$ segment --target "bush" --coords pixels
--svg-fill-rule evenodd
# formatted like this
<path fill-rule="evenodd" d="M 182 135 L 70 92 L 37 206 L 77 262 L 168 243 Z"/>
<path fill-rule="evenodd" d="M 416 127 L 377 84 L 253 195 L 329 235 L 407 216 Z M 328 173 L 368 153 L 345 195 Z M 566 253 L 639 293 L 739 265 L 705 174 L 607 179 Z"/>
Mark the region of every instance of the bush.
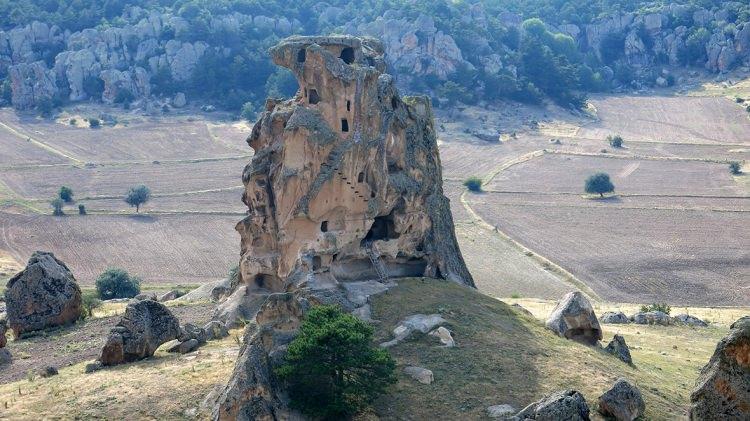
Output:
<path fill-rule="evenodd" d="M 147 202 L 150 198 L 150 189 L 144 185 L 139 185 L 134 187 L 131 187 L 124 198 L 124 201 L 132 207 L 136 207 L 137 214 L 141 205 Z"/>
<path fill-rule="evenodd" d="M 118 298 L 130 298 L 134 297 L 140 293 L 140 285 L 141 281 L 139 277 L 129 275 L 127 271 L 117 268 L 110 268 L 98 276 L 95 283 L 98 297 L 103 300 Z"/>
<path fill-rule="evenodd" d="M 473 192 L 481 192 L 482 190 L 482 181 L 480 178 L 476 177 L 471 177 L 466 180 L 465 180 L 463 184 L 469 190 Z"/>
<path fill-rule="evenodd" d="M 78 205 L 79 215 L 86 215 L 87 213 L 85 207 L 85 205 L 81 204 Z"/>
<path fill-rule="evenodd" d="M 645 305 L 641 306 L 641 312 L 645 312 L 658 311 L 662 312 L 666 314 L 670 314 L 671 310 L 671 307 L 666 303 L 654 303 L 650 305 Z"/>
<path fill-rule="evenodd" d="M 53 199 L 50 203 L 50 205 L 53 209 L 53 215 L 56 216 L 63 216 L 64 214 L 63 210 L 64 202 L 63 200 L 58 197 L 58 198 Z"/>
<path fill-rule="evenodd" d="M 64 186 L 62 186 L 59 191 L 59 198 L 61 199 L 66 203 L 72 203 L 73 201 L 73 191 L 70 187 Z"/>
<path fill-rule="evenodd" d="M 619 134 L 613 136 L 611 135 L 607 136 L 607 140 L 609 144 L 613 147 L 617 148 L 621 148 L 623 144 L 623 139 Z"/>
<path fill-rule="evenodd" d="M 596 173 L 588 178 L 585 183 L 585 192 L 588 193 L 595 194 L 593 193 L 599 194 L 602 198 L 604 193 L 614 192 L 614 186 L 611 182 L 608 174 L 604 173 Z"/>
<path fill-rule="evenodd" d="M 89 121 L 89 127 L 92 128 L 99 128 L 101 125 L 101 123 L 99 119 L 95 118 L 90 118 Z"/>
<path fill-rule="evenodd" d="M 390 385 L 397 381 L 394 374 L 395 362 L 385 350 L 374 347 L 371 343 L 373 329 L 369 325 L 335 306 L 319 306 L 312 309 L 306 316 L 300 328 L 299 334 L 289 345 L 284 364 L 276 370 L 276 374 L 287 383 L 291 407 L 313 418 L 332 419 L 345 419 L 365 408 Z"/>
<path fill-rule="evenodd" d="M 86 292 L 82 294 L 82 308 L 81 319 L 84 320 L 92 316 L 93 316 L 93 310 L 101 306 L 101 301 L 95 292 Z"/>
<path fill-rule="evenodd" d="M 731 173 L 735 175 L 738 175 L 742 173 L 741 166 L 739 162 L 735 161 L 731 162 L 730 161 L 729 168 Z"/>

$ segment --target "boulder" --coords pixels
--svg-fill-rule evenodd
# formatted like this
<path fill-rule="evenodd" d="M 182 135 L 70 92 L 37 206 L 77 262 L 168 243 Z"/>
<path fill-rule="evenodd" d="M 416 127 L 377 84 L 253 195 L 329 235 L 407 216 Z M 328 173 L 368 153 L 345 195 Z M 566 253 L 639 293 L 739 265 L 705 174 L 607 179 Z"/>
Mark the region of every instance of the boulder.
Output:
<path fill-rule="evenodd" d="M 135 361 L 152 356 L 158 347 L 164 343 L 177 338 L 180 334 L 179 322 L 166 306 L 155 301 L 145 300 L 132 302 L 126 307 L 125 314 L 112 330 L 108 339 L 102 350 L 100 361 L 106 366 Z"/>
<path fill-rule="evenodd" d="M 17 274 L 9 280 L 5 294 L 5 298 L 7 306 L 7 322 L 17 337 L 23 333 L 73 323 L 81 317 L 83 310 L 81 304 L 81 291 L 73 275 L 66 265 L 55 257 L 52 253 L 37 251 L 31 256 L 25 269 Z"/>
<path fill-rule="evenodd" d="M 669 316 L 665 313 L 660 311 L 652 311 L 648 312 L 640 312 L 635 314 L 631 317 L 631 321 L 636 324 L 651 325 L 661 325 L 666 326 L 671 324 L 671 320 Z"/>
<path fill-rule="evenodd" d="M 221 339 L 229 335 L 227 327 L 221 321 L 213 320 L 204 325 L 203 330 L 205 331 L 207 340 L 214 340 Z"/>
<path fill-rule="evenodd" d="M 625 379 L 619 378 L 611 389 L 600 396 L 598 400 L 598 411 L 603 415 L 607 417 L 611 417 L 618 421 L 632 421 L 643 415 L 645 410 L 645 403 L 639 390 L 637 387 Z"/>
<path fill-rule="evenodd" d="M 157 297 L 155 293 L 151 292 L 153 293 L 142 293 L 135 296 L 134 299 L 139 301 L 146 300 L 150 300 L 157 301 Z"/>
<path fill-rule="evenodd" d="M 4 319 L 0 319 L 0 348 L 4 348 L 6 346 L 7 342 L 7 335 L 6 337 L 7 329 L 7 323 Z"/>
<path fill-rule="evenodd" d="M 41 376 L 45 378 L 51 377 L 59 374 L 58 370 L 56 367 L 52 366 L 46 366 L 40 373 Z"/>
<path fill-rule="evenodd" d="M 750 316 L 744 316 L 731 325 L 729 334 L 720 341 L 707 365 L 702 368 L 694 390 L 691 395 L 690 420 L 729 419 L 733 420 L 750 419 Z"/>
<path fill-rule="evenodd" d="M 546 322 L 546 327 L 562 337 L 589 345 L 593 345 L 602 339 L 602 331 L 593 308 L 587 298 L 579 291 L 567 293 L 553 311 Z"/>
<path fill-rule="evenodd" d="M 172 104 L 175 108 L 180 108 L 184 107 L 187 103 L 186 97 L 184 93 L 182 92 L 178 92 L 173 99 Z"/>
<path fill-rule="evenodd" d="M 181 342 L 187 341 L 191 339 L 195 339 L 200 345 L 206 342 L 207 335 L 205 330 L 202 328 L 190 323 L 186 323 L 183 327 L 180 328 L 180 333 L 177 339 Z"/>
<path fill-rule="evenodd" d="M 420 383 L 425 384 L 431 384 L 434 380 L 433 373 L 431 370 L 420 367 L 412 366 L 408 366 L 404 368 L 404 373 Z"/>
<path fill-rule="evenodd" d="M 499 405 L 494 405 L 487 408 L 487 413 L 488 417 L 493 418 L 508 418 L 512 416 L 516 413 L 516 409 L 512 406 L 507 404 L 503 404 Z"/>
<path fill-rule="evenodd" d="M 12 362 L 12 357 L 8 349 L 4 348 L 0 348 L 0 366 Z"/>
<path fill-rule="evenodd" d="M 534 317 L 532 313 L 530 311 L 519 304 L 516 303 L 511 305 L 512 308 L 521 313 L 531 317 L 533 318 Z"/>
<path fill-rule="evenodd" d="M 158 301 L 161 302 L 170 301 L 178 298 L 181 294 L 181 292 L 177 290 L 172 290 L 165 293 L 159 297 Z"/>
<path fill-rule="evenodd" d="M 84 369 L 85 373 L 93 373 L 93 372 L 101 370 L 103 368 L 103 364 L 99 361 L 98 360 L 91 363 L 86 364 Z"/>
<path fill-rule="evenodd" d="M 590 410 L 582 394 L 574 390 L 566 390 L 553 393 L 536 402 L 531 404 L 518 413 L 515 417 L 520 420 L 535 420 L 554 421 L 558 420 L 575 421 L 585 421 L 589 420 Z"/>
<path fill-rule="evenodd" d="M 604 312 L 599 319 L 601 323 L 610 324 L 625 324 L 630 323 L 630 319 L 622 312 Z"/>
<path fill-rule="evenodd" d="M 613 338 L 611 342 L 606 346 L 604 350 L 609 353 L 612 354 L 624 362 L 628 364 L 632 364 L 632 358 L 630 354 L 629 348 L 626 343 L 623 336 L 616 334 Z"/>
<path fill-rule="evenodd" d="M 183 342 L 179 342 L 169 348 L 167 352 L 185 354 L 193 351 L 200 346 L 200 342 L 195 339 L 189 339 Z"/>
<path fill-rule="evenodd" d="M 421 314 L 415 314 L 401 321 L 393 330 L 394 339 L 380 344 L 380 346 L 386 348 L 394 346 L 410 336 L 414 331 L 418 331 L 422 333 L 426 333 L 446 321 L 438 314 L 425 315 Z"/>
<path fill-rule="evenodd" d="M 450 331 L 446 328 L 441 326 L 436 329 L 430 332 L 429 335 L 439 338 L 440 342 L 446 347 L 455 347 L 455 342 L 452 336 Z"/>
<path fill-rule="evenodd" d="M 686 314 L 679 314 L 674 316 L 672 320 L 676 324 L 698 327 L 707 327 L 708 323 L 694 316 Z"/>

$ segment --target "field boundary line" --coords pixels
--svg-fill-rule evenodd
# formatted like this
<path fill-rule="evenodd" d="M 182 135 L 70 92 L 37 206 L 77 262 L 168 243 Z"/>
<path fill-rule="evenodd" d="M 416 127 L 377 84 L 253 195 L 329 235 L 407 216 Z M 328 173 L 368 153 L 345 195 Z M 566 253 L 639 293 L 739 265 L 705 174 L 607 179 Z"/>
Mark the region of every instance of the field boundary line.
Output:
<path fill-rule="evenodd" d="M 482 186 L 483 186 L 489 183 L 500 173 L 515 165 L 523 163 L 531 160 L 537 157 L 543 156 L 547 152 L 543 149 L 530 152 L 503 163 L 497 167 L 492 170 L 489 174 L 482 179 Z"/>
<path fill-rule="evenodd" d="M 737 146 L 748 147 L 750 144 L 746 143 L 737 143 L 733 142 L 729 143 L 715 142 L 711 143 L 707 142 L 685 142 L 669 141 L 659 140 L 639 139 L 637 140 L 627 140 L 627 143 L 659 144 L 675 145 L 682 146 Z M 594 141 L 600 141 L 604 143 L 604 139 L 585 136 L 568 136 L 564 135 L 562 136 L 556 136 L 562 138 Z M 579 127 L 578 133 L 580 133 L 580 129 L 586 128 L 585 125 Z"/>
<path fill-rule="evenodd" d="M 630 156 L 605 153 L 583 152 L 560 151 L 556 150 L 545 150 L 546 153 L 561 155 L 593 157 L 610 158 L 626 160 L 648 160 L 652 161 L 701 162 L 722 164 L 726 164 L 730 162 L 730 160 L 719 160 L 707 158 L 679 157 L 662 157 L 643 155 L 632 155 Z"/>
<path fill-rule="evenodd" d="M 231 211 L 191 211 L 169 210 L 151 210 L 138 213 L 132 213 L 132 211 L 122 210 L 124 211 L 112 211 L 92 209 L 90 211 L 87 207 L 87 213 L 91 215 L 123 216 L 124 217 L 143 216 L 158 215 L 201 215 L 224 216 L 246 216 L 247 212 Z"/>
<path fill-rule="evenodd" d="M 614 206 L 610 207 L 602 206 L 592 206 L 563 204 L 555 204 L 555 207 L 566 208 L 584 208 L 588 209 L 599 208 L 603 208 L 617 210 L 646 210 L 669 211 L 688 211 L 738 213 L 749 213 L 750 209 L 737 209 L 715 208 L 683 207 L 671 207 L 655 206 L 651 207 L 639 206 L 641 207 L 635 206 L 628 207 L 622 206 Z M 526 207 L 548 207 L 551 203 L 537 203 L 525 202 L 527 203 L 522 203 L 502 204 L 504 203 L 495 204 L 495 206 L 508 206 L 513 207 L 517 206 Z"/>
<path fill-rule="evenodd" d="M 715 195 L 701 195 L 679 194 L 660 194 L 638 193 L 617 193 L 615 197 L 644 197 L 667 198 L 695 198 L 718 199 L 750 199 L 750 196 L 737 196 Z M 529 194 L 554 196 L 558 195 L 567 196 L 582 196 L 585 194 L 578 192 L 545 192 L 525 190 L 517 190 L 519 191 L 507 190 L 483 189 L 483 193 L 500 194 Z"/>
<path fill-rule="evenodd" d="M 5 123 L 0 122 L 0 127 L 4 128 L 12 134 L 24 140 L 28 140 L 29 141 L 36 146 L 54 154 L 65 158 L 73 162 L 78 165 L 83 165 L 84 162 L 54 147 L 36 139 L 31 136 L 24 135 Z"/>

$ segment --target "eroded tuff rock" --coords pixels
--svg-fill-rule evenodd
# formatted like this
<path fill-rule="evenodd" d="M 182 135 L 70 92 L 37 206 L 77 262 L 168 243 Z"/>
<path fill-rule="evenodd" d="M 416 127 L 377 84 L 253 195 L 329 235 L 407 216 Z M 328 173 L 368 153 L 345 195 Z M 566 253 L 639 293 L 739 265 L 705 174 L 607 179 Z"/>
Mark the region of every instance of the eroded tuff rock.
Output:
<path fill-rule="evenodd" d="M 553 393 L 538 401 L 529 405 L 512 418 L 514 420 L 529 420 L 552 421 L 560 420 L 575 421 L 589 421 L 590 410 L 583 395 L 575 390 L 566 390 Z"/>
<path fill-rule="evenodd" d="M 645 411 L 645 403 L 638 388 L 626 379 L 620 378 L 615 383 L 612 388 L 600 396 L 598 400 L 598 410 L 602 415 L 613 418 L 618 421 L 632 421 L 643 415 Z"/>
<path fill-rule="evenodd" d="M 604 349 L 606 353 L 607 352 L 615 356 L 619 359 L 628 364 L 632 364 L 632 359 L 628 345 L 627 345 L 623 336 L 618 334 L 615 334 L 612 340 Z"/>
<path fill-rule="evenodd" d="M 691 397 L 690 420 L 699 420 L 730 419 L 732 420 L 750 419 L 750 316 L 745 316 L 733 323 L 729 334 L 719 342 L 713 355 L 706 366 L 702 369 Z"/>
<path fill-rule="evenodd" d="M 52 253 L 37 251 L 30 258 L 25 269 L 17 274 L 9 280 L 5 294 L 7 309 L 7 321 L 10 328 L 18 336 L 25 332 L 40 330 L 51 327 L 59 326 L 71 323 L 79 319 L 82 313 L 81 300 L 81 292 L 72 273 L 64 263 L 56 258 Z"/>
<path fill-rule="evenodd" d="M 283 391 L 273 376 L 273 366 L 281 362 L 305 312 L 314 304 L 337 304 L 348 312 L 368 305 L 370 296 L 388 289 L 377 285 L 398 277 L 425 276 L 447 279 L 470 287 L 474 284 L 457 246 L 449 204 L 442 191 L 441 170 L 430 103 L 426 98 L 401 98 L 390 75 L 386 74 L 382 45 L 374 39 L 345 36 L 328 37 L 290 37 L 270 50 L 274 63 L 291 69 L 298 79 L 299 91 L 293 99 L 282 101 L 270 99 L 247 141 L 256 153 L 243 173 L 244 199 L 249 214 L 236 227 L 242 239 L 238 281 L 227 308 L 234 313 L 265 301 L 256 317 L 257 330 L 249 328 L 235 370 L 214 411 L 215 419 L 283 419 L 291 417 Z M 218 314 L 216 318 L 231 323 L 228 317 Z M 346 283 L 356 283 L 354 288 L 345 288 Z"/>
<path fill-rule="evenodd" d="M 565 295 L 552 312 L 546 322 L 546 327 L 553 331 L 564 338 L 591 345 L 595 344 L 602 339 L 602 331 L 599 323 L 592 306 L 586 297 L 581 292 L 575 291 Z"/>
<path fill-rule="evenodd" d="M 112 365 L 135 361 L 152 356 L 159 346 L 180 336 L 181 332 L 178 320 L 167 307 L 160 303 L 152 300 L 132 301 L 126 308 L 125 313 L 116 326 L 112 329 L 107 341 L 102 350 L 100 360 L 103 365 Z"/>

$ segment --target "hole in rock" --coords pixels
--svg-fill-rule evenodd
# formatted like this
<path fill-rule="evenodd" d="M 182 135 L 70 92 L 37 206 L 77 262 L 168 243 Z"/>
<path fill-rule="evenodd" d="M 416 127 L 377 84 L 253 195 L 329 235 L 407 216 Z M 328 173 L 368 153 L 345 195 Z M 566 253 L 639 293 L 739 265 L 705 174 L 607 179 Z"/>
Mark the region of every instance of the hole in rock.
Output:
<path fill-rule="evenodd" d="M 313 256 L 312 262 L 313 264 L 313 270 L 318 270 L 321 268 L 322 264 L 321 257 L 319 256 Z"/>
<path fill-rule="evenodd" d="M 327 232 L 328 230 L 328 221 L 323 221 L 321 224 L 321 232 Z"/>
<path fill-rule="evenodd" d="M 267 275 L 261 274 L 257 274 L 254 279 L 254 282 L 256 286 L 260 288 L 264 288 L 266 285 L 266 281 Z"/>
<path fill-rule="evenodd" d="M 364 182 L 365 175 L 364 172 L 360 172 L 358 175 L 358 182 L 360 183 Z"/>
<path fill-rule="evenodd" d="M 381 216 L 375 217 L 374 221 L 370 229 L 366 235 L 364 241 L 387 240 L 398 238 L 399 234 L 395 230 L 395 226 L 392 215 L 387 215 L 385 216 Z"/>
<path fill-rule="evenodd" d="M 352 101 L 348 100 L 347 99 L 346 106 L 347 111 L 351 111 L 351 102 Z"/>
<path fill-rule="evenodd" d="M 398 98 L 394 96 L 391 99 L 391 106 L 394 111 L 397 107 L 398 109 Z"/>
<path fill-rule="evenodd" d="M 347 64 L 352 64 L 354 61 L 355 56 L 353 47 L 346 47 L 341 51 L 340 58 Z"/>
<path fill-rule="evenodd" d="M 344 132 L 349 132 L 349 127 L 348 120 L 346 119 L 341 119 L 341 131 Z"/>
<path fill-rule="evenodd" d="M 297 56 L 297 61 L 301 63 L 306 61 L 306 49 L 302 49 L 298 51 Z"/>
<path fill-rule="evenodd" d="M 309 99 L 309 104 L 316 104 L 320 102 L 320 97 L 316 89 L 310 89 L 309 92 L 309 96 L 308 101 Z"/>

